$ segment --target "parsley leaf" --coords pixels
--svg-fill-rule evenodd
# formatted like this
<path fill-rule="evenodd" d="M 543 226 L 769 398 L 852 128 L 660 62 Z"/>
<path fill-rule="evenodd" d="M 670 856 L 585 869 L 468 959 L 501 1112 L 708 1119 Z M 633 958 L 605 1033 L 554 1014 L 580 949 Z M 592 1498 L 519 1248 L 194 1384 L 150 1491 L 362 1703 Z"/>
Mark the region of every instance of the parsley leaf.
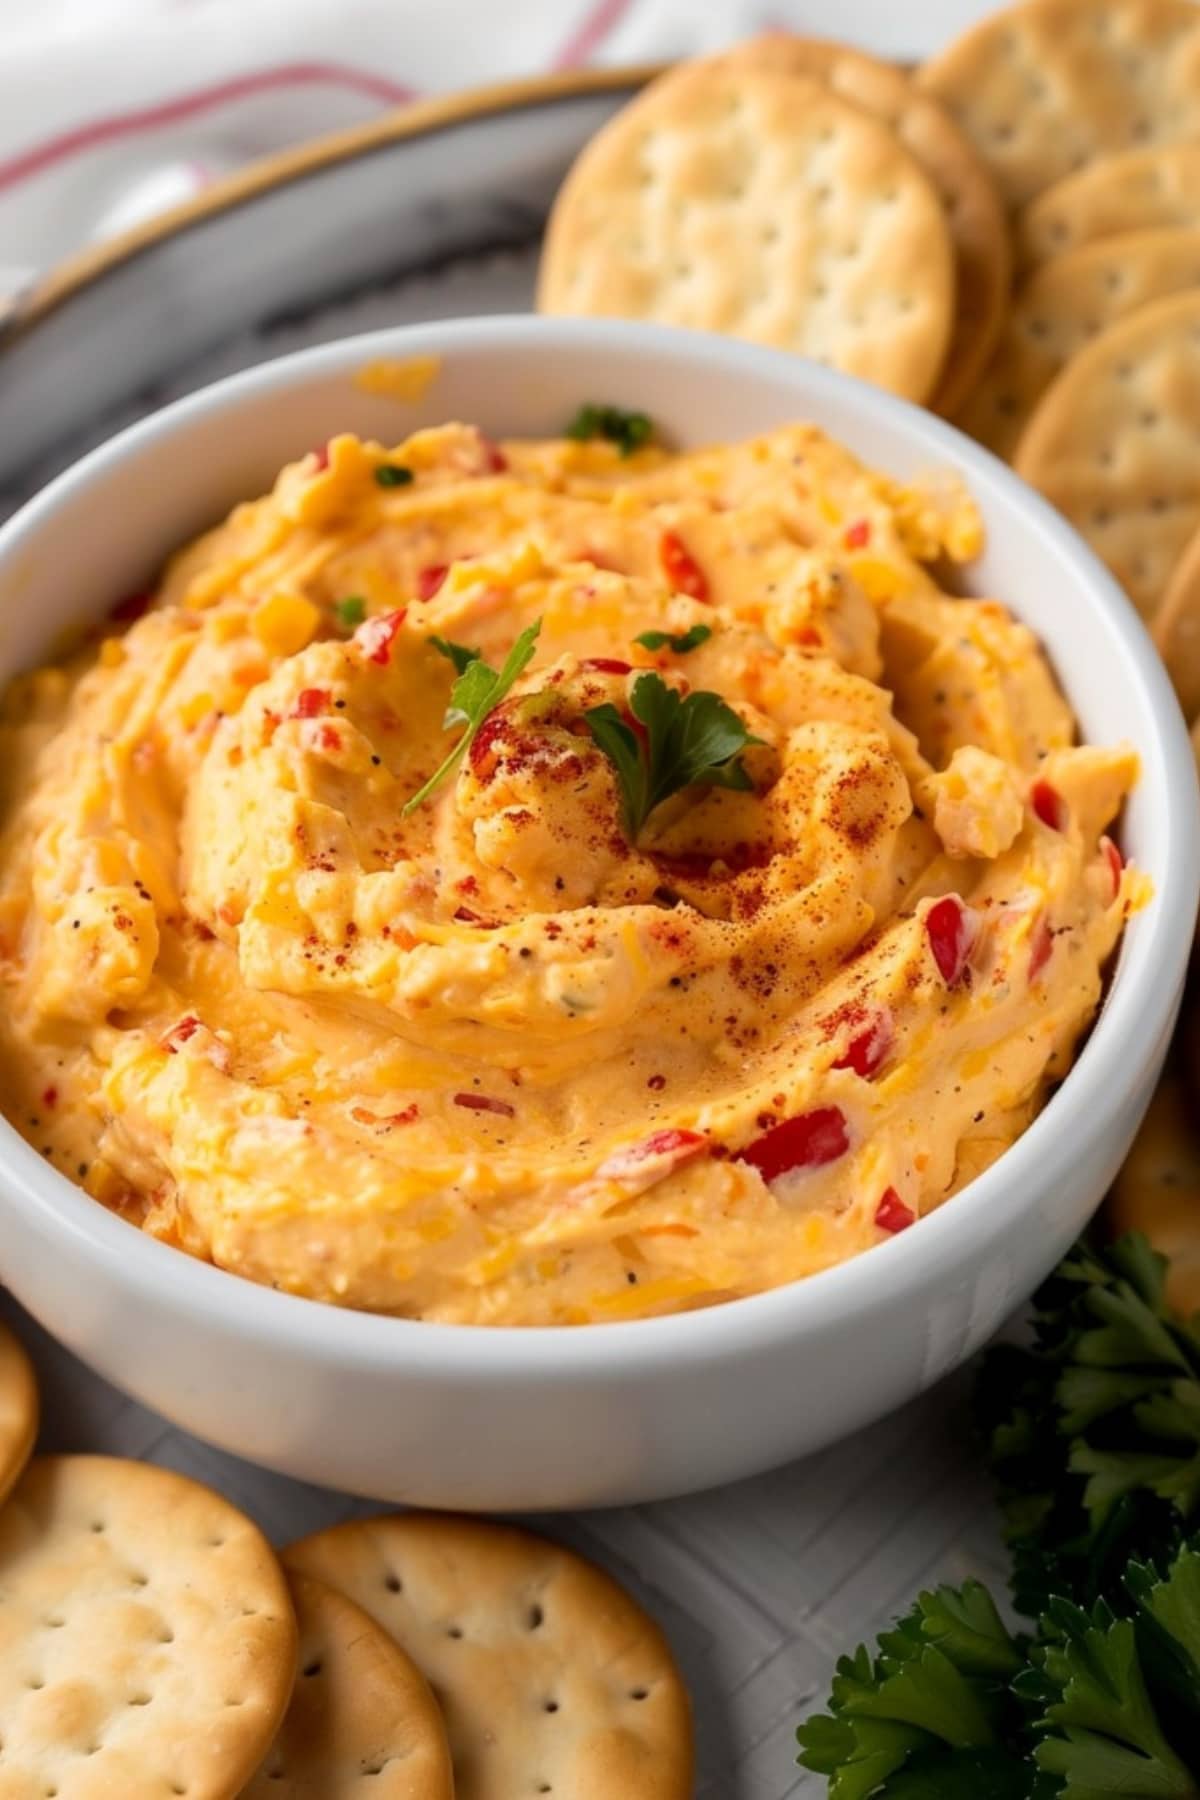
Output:
<path fill-rule="evenodd" d="M 373 477 L 380 487 L 391 488 L 411 485 L 415 479 L 413 471 L 405 465 L 384 463 L 376 466 Z"/>
<path fill-rule="evenodd" d="M 1200 1800 L 1200 1534 L 1183 1535 L 1200 1511 L 1194 1470 L 1200 1445 L 1200 1324 L 1178 1317 L 1165 1302 L 1165 1261 L 1133 1234 L 1105 1249 L 1078 1244 L 1035 1298 L 1035 1341 L 1030 1351 L 1001 1346 L 986 1353 L 980 1396 L 1017 1563 L 1015 1592 L 1023 1608 L 1040 1601 L 1034 1639 L 1011 1636 L 986 1591 L 974 1582 L 921 1595 L 913 1610 L 880 1636 L 874 1657 L 864 1648 L 838 1662 L 827 1711 L 799 1727 L 800 1763 L 827 1776 L 834 1800 Z"/>
<path fill-rule="evenodd" d="M 1165 1261 L 1136 1233 L 1106 1248 L 1077 1245 L 1034 1298 L 1034 1344 L 1028 1351 L 1002 1345 L 986 1353 L 977 1401 L 1014 1555 L 1014 1597 L 1020 1610 L 1040 1614 L 1053 1593 L 1070 1594 L 1085 1606 L 1113 1587 L 1130 1557 L 1162 1554 L 1200 1523 L 1200 1330 L 1173 1314 L 1165 1299 Z"/>
<path fill-rule="evenodd" d="M 676 654 L 685 654 L 699 647 L 712 636 L 712 628 L 705 624 L 697 623 L 681 634 L 672 634 L 664 630 L 649 630 L 636 636 L 633 641 L 651 651 L 668 647 Z"/>
<path fill-rule="evenodd" d="M 606 404 L 584 403 L 566 429 L 566 436 L 576 441 L 587 441 L 600 437 L 615 443 L 622 458 L 628 456 L 647 444 L 653 437 L 653 423 L 645 413 L 625 410 Z"/>
<path fill-rule="evenodd" d="M 690 785 L 717 786 L 748 791 L 753 785 L 740 760 L 741 751 L 764 741 L 750 734 L 737 714 L 718 694 L 699 690 L 683 697 L 653 672 L 637 676 L 630 695 L 631 714 L 646 729 L 640 734 L 609 702 L 587 711 L 584 716 L 594 741 L 614 765 L 622 791 L 627 830 L 635 841 L 650 814 L 665 800 Z"/>
<path fill-rule="evenodd" d="M 453 685 L 449 705 L 443 718 L 443 728 L 449 730 L 461 724 L 465 728 L 457 743 L 436 771 L 406 803 L 402 809 L 404 815 L 411 813 L 454 771 L 489 713 L 504 699 L 533 657 L 542 622 L 538 619 L 520 634 L 498 672 L 477 655 L 471 655 Z"/>
<path fill-rule="evenodd" d="M 470 664 L 480 658 L 480 650 L 476 648 L 472 649 L 436 635 L 431 635 L 428 641 L 436 650 L 453 664 L 457 674 L 461 676 Z"/>
<path fill-rule="evenodd" d="M 944 1587 L 921 1593 L 911 1611 L 880 1636 L 875 1658 L 864 1647 L 838 1661 L 827 1713 L 811 1718 L 797 1730 L 801 1765 L 829 1776 L 831 1800 L 866 1800 L 870 1795 L 961 1796 L 963 1800 L 1025 1800 L 1035 1792 L 1036 1772 L 1024 1753 L 1025 1718 L 1008 1685 L 1023 1666 L 1022 1650 L 1004 1626 L 989 1594 L 978 1582 L 968 1581 L 959 1589 Z"/>
<path fill-rule="evenodd" d="M 335 601 L 332 609 L 338 622 L 344 629 L 351 630 L 364 621 L 366 614 L 366 602 L 362 596 L 353 595 Z"/>
<path fill-rule="evenodd" d="M 1034 1754 L 1039 1769 L 1061 1779 L 1063 1800 L 1105 1800 L 1108 1795 L 1177 1797 L 1181 1800 L 1196 1800 L 1197 1783 L 1167 1737 L 1149 1689 L 1139 1649 L 1137 1620 L 1120 1617 L 1102 1600 L 1089 1612 L 1062 1598 L 1053 1600 L 1041 1628 L 1046 1641 L 1034 1647 L 1034 1667 L 1016 1683 L 1017 1692 L 1042 1701 L 1044 1710 L 1036 1725 L 1045 1732 Z"/>

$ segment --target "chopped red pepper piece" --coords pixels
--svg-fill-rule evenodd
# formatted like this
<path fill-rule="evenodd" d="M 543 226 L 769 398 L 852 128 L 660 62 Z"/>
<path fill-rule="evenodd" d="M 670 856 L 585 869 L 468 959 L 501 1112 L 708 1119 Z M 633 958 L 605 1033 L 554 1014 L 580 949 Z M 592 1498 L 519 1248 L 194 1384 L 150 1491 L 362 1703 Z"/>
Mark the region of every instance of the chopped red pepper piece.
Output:
<path fill-rule="evenodd" d="M 316 474 L 326 471 L 330 464 L 330 455 L 327 443 L 310 452 L 313 458 Z"/>
<path fill-rule="evenodd" d="M 864 1079 L 868 1079 L 876 1073 L 890 1053 L 894 1038 L 894 1031 L 890 1012 L 880 1007 L 870 1023 L 850 1040 L 845 1052 L 831 1065 L 836 1069 L 850 1069 Z"/>
<path fill-rule="evenodd" d="M 137 592 L 127 595 L 119 600 L 110 608 L 108 616 L 111 621 L 121 623 L 130 623 L 142 617 L 153 603 L 154 595 L 150 592 Z"/>
<path fill-rule="evenodd" d="M 188 1041 L 200 1027 L 200 1021 L 195 1015 L 189 1014 L 182 1017 L 164 1036 L 161 1041 L 161 1047 L 170 1054 L 176 1054 L 182 1045 Z"/>
<path fill-rule="evenodd" d="M 501 759 L 501 740 L 510 728 L 506 713 L 497 708 L 486 717 L 473 738 L 467 752 L 467 762 L 472 772 L 481 783 L 488 783 L 495 774 Z"/>
<path fill-rule="evenodd" d="M 849 549 L 859 549 L 869 545 L 872 529 L 870 521 L 862 518 L 853 522 L 846 530 L 844 534 L 844 546 Z"/>
<path fill-rule="evenodd" d="M 409 1124 L 415 1121 L 419 1115 L 419 1109 L 416 1103 L 411 1103 L 398 1112 L 388 1115 L 378 1115 L 365 1108 L 357 1106 L 351 1108 L 351 1117 L 357 1122 L 368 1125 L 389 1127 Z"/>
<path fill-rule="evenodd" d="M 415 580 L 416 594 L 419 601 L 426 602 L 433 598 L 441 588 L 448 573 L 449 564 L 437 564 L 424 567 L 418 571 Z"/>
<path fill-rule="evenodd" d="M 1113 841 L 1106 835 L 1100 839 L 1100 848 L 1107 860 L 1112 877 L 1114 899 L 1120 891 L 1121 879 L 1124 867 L 1124 862 L 1120 851 Z"/>
<path fill-rule="evenodd" d="M 1046 779 L 1038 779 L 1032 786 L 1030 792 L 1030 802 L 1036 817 L 1049 828 L 1060 832 L 1064 830 L 1067 820 L 1067 806 L 1058 792 Z"/>
<path fill-rule="evenodd" d="M 342 747 L 342 740 L 339 732 L 333 724 L 323 723 L 316 729 L 316 746 L 319 750 L 328 751 L 336 751 Z"/>
<path fill-rule="evenodd" d="M 406 610 L 402 608 L 366 619 L 355 632 L 352 641 L 360 648 L 367 659 L 384 666 L 389 663 L 392 645 L 404 622 Z"/>
<path fill-rule="evenodd" d="M 792 1170 L 817 1167 L 836 1160 L 849 1149 L 849 1135 L 845 1117 L 840 1108 L 830 1106 L 815 1109 L 778 1124 L 735 1154 L 735 1160 L 751 1163 L 768 1182 Z"/>
<path fill-rule="evenodd" d="M 675 532 L 667 530 L 663 533 L 659 545 L 659 555 L 662 568 L 674 591 L 681 592 L 698 601 L 708 601 L 710 597 L 708 582 L 702 570 Z"/>
<path fill-rule="evenodd" d="M 583 659 L 580 667 L 600 672 L 620 675 L 632 673 L 632 665 L 620 659 L 600 657 Z"/>
<path fill-rule="evenodd" d="M 912 1225 L 916 1220 L 916 1213 L 905 1204 L 895 1189 L 889 1185 L 882 1195 L 875 1214 L 875 1223 L 882 1229 L 890 1233 L 896 1233 Z"/>
<path fill-rule="evenodd" d="M 1030 955 L 1028 969 L 1028 979 L 1032 983 L 1048 963 L 1053 949 L 1053 936 L 1046 913 L 1042 912 L 1039 916 L 1030 934 Z"/>
<path fill-rule="evenodd" d="M 453 1096 L 453 1103 L 468 1110 L 483 1111 L 509 1117 L 515 1116 L 515 1108 L 507 1102 L 497 1098 L 473 1093 L 458 1093 Z"/>
<path fill-rule="evenodd" d="M 966 967 L 969 954 L 978 932 L 978 917 L 955 895 L 948 895 L 934 903 L 925 917 L 925 928 L 931 950 L 940 973 L 947 986 L 952 987 L 960 980 Z"/>
<path fill-rule="evenodd" d="M 49 1109 L 53 1109 L 56 1107 L 58 1098 L 58 1089 L 53 1085 L 46 1087 L 42 1095 L 42 1103 Z"/>
<path fill-rule="evenodd" d="M 705 1153 L 709 1148 L 709 1141 L 705 1134 L 685 1128 L 663 1128 L 637 1143 L 619 1150 L 605 1160 L 596 1171 L 600 1179 L 620 1179 L 636 1172 L 644 1172 L 647 1164 L 653 1162 L 665 1164 L 657 1173 L 664 1175 L 672 1169 Z"/>
<path fill-rule="evenodd" d="M 331 694 L 329 690 L 317 688 L 310 688 L 300 691 L 291 715 L 295 718 L 315 718 L 329 709 L 331 702 Z"/>
<path fill-rule="evenodd" d="M 506 471 L 509 466 L 507 457 L 501 448 L 480 431 L 479 438 L 482 452 L 483 466 L 486 471 L 493 473 Z"/>

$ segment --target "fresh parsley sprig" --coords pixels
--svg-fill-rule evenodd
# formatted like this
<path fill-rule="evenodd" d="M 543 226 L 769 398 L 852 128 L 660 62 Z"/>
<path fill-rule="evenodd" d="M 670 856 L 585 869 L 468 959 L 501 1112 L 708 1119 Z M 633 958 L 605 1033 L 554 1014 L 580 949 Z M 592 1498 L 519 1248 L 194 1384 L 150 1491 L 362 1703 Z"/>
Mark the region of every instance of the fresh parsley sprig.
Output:
<path fill-rule="evenodd" d="M 1062 1800 L 1107 1800 L 1111 1796 L 1158 1796 L 1165 1800 L 1195 1800 L 1200 1793 L 1200 1548 L 1180 1548 L 1161 1577 L 1153 1566 L 1132 1562 L 1124 1572 L 1116 1594 L 1085 1609 L 1061 1597 L 1052 1600 L 1030 1653 L 1030 1665 L 1015 1681 L 1013 1693 L 1037 1706 L 1035 1764 L 1044 1775 L 1057 1779 Z"/>
<path fill-rule="evenodd" d="M 628 457 L 651 441 L 654 429 L 651 419 L 643 412 L 625 410 L 608 404 L 584 403 L 566 429 L 566 437 L 576 441 L 587 441 L 601 437 L 615 444 L 621 457 Z"/>
<path fill-rule="evenodd" d="M 478 648 L 471 648 L 432 634 L 428 640 L 431 646 L 452 663 L 457 674 L 461 676 L 470 664 L 480 658 L 481 653 Z"/>
<path fill-rule="evenodd" d="M 1200 1329 L 1174 1314 L 1165 1300 L 1166 1263 L 1138 1233 L 1105 1248 L 1080 1244 L 1064 1260 L 1034 1298 L 1034 1340 L 1029 1350 L 999 1345 L 984 1356 L 975 1410 L 998 1486 L 1014 1563 L 1014 1598 L 1021 1611 L 1037 1616 L 1053 1594 L 1068 1594 L 1086 1606 L 1111 1587 L 1129 1558 L 1159 1555 L 1200 1524 Z"/>
<path fill-rule="evenodd" d="M 1026 1664 L 1020 1644 L 1006 1629 L 990 1595 L 979 1582 L 967 1581 L 959 1590 L 947 1586 L 921 1593 L 911 1610 L 880 1636 L 875 1657 L 864 1646 L 838 1662 L 827 1713 L 814 1716 L 798 1729 L 802 1765 L 829 1776 L 830 1800 L 867 1800 L 868 1795 L 962 1797 L 967 1800 L 1025 1800 L 1035 1792 L 1036 1772 L 1025 1756 L 1027 1721 L 1010 1685 Z"/>
<path fill-rule="evenodd" d="M 337 600 L 333 604 L 334 615 L 339 625 L 346 631 L 353 631 L 366 618 L 366 601 L 361 595 L 351 595 Z"/>
<path fill-rule="evenodd" d="M 921 1595 L 913 1609 L 880 1637 L 874 1657 L 863 1647 L 838 1662 L 827 1710 L 799 1726 L 800 1764 L 828 1776 L 831 1800 L 1179 1800 L 1200 1797 L 1200 1541 L 1182 1544 L 1162 1567 L 1135 1560 L 1127 1565 L 1111 1593 L 1085 1608 L 1062 1596 L 1051 1600 L 1031 1643 L 1008 1633 L 986 1589 L 974 1582 Z"/>
<path fill-rule="evenodd" d="M 1034 1342 L 1028 1351 L 999 1346 L 985 1354 L 979 1398 L 1015 1561 L 1014 1593 L 1019 1607 L 1039 1617 L 1032 1640 L 1008 1634 L 985 1590 L 974 1583 L 924 1596 L 870 1654 L 864 1647 L 838 1663 L 827 1710 L 799 1727 L 800 1763 L 826 1775 L 837 1800 L 1200 1800 L 1200 1327 L 1174 1313 L 1165 1300 L 1165 1261 L 1136 1233 L 1107 1248 L 1077 1245 L 1035 1297 Z"/>
<path fill-rule="evenodd" d="M 668 646 L 674 654 L 688 654 L 712 637 L 712 627 L 702 623 L 695 623 L 682 634 L 673 634 L 664 630 L 652 629 L 637 635 L 633 641 L 653 652 Z"/>
<path fill-rule="evenodd" d="M 433 640 L 459 671 L 451 691 L 450 702 L 443 719 L 443 729 L 450 730 L 460 725 L 465 728 L 456 744 L 436 771 L 404 805 L 402 811 L 406 816 L 418 808 L 457 767 L 489 713 L 504 699 L 533 657 L 542 622 L 538 619 L 521 633 L 498 672 L 475 652 L 466 651 L 464 647 Z"/>
<path fill-rule="evenodd" d="M 689 786 L 715 786 L 746 791 L 754 786 L 741 761 L 741 752 L 765 741 L 750 734 L 736 712 L 717 694 L 700 690 L 683 697 L 654 673 L 642 673 L 633 681 L 629 706 L 640 732 L 610 702 L 588 710 L 583 716 L 593 739 L 614 766 L 621 790 L 627 831 L 635 842 L 651 813 L 669 797 Z"/>

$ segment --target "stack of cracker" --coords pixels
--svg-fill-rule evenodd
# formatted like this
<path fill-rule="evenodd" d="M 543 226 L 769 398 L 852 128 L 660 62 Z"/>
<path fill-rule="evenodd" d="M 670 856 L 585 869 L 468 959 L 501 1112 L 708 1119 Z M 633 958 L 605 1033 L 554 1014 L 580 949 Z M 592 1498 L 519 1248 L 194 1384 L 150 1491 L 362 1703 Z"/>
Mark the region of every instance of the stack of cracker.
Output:
<path fill-rule="evenodd" d="M 1151 626 L 1190 719 L 1200 715 L 1200 172 L 1200 10 L 1192 0 L 1027 0 L 980 23 L 912 76 L 846 46 L 773 32 L 728 53 L 674 68 L 653 82 L 589 143 L 570 172 L 550 216 L 540 274 L 539 305 L 546 312 L 627 316 L 719 331 L 808 355 L 939 410 L 1006 459 L 1054 502 L 1101 554 Z"/>
<path fill-rule="evenodd" d="M 979 382 L 954 417 L 1054 502 L 1104 559 L 1151 627 L 1189 719 L 1200 713 L 1200 180 L 1200 11 L 1191 0 L 1028 0 L 976 26 L 919 72 L 920 87 L 947 108 L 992 172 L 1012 221 L 1018 283 L 999 343 Z"/>
<path fill-rule="evenodd" d="M 573 1553 L 527 1532 L 478 1520 L 418 1514 L 367 1519 L 314 1535 L 277 1556 L 254 1524 L 220 1495 L 172 1471 L 115 1457 L 31 1456 L 39 1404 L 32 1368 L 18 1342 L 0 1325 L 0 1800 L 104 1800 L 183 1796 L 191 1800 L 346 1800 L 369 1791 L 374 1800 L 516 1800 L 516 1796 L 555 1795 L 561 1800 L 687 1800 L 693 1780 L 688 1697 L 660 1630 L 614 1581 Z"/>

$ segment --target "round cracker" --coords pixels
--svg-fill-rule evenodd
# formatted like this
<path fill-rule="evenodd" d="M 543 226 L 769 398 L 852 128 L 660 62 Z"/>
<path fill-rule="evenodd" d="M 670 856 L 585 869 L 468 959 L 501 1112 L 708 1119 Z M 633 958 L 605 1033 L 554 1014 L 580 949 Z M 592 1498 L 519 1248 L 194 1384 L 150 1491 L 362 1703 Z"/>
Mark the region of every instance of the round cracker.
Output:
<path fill-rule="evenodd" d="M 230 1503 L 196 1482 L 162 1468 L 100 1456 L 54 1456 L 33 1460 L 0 1515 L 0 1794 L 61 1794 L 65 1800 L 109 1800 L 118 1793 L 150 1800 L 185 1794 L 189 1800 L 227 1800 L 254 1771 L 274 1737 L 290 1695 L 295 1672 L 296 1626 L 282 1569 L 260 1531 Z"/>
<path fill-rule="evenodd" d="M 513 1527 L 472 1519 L 413 1513 L 351 1522 L 310 1536 L 284 1552 L 287 1565 L 342 1589 L 392 1634 L 428 1677 L 446 1718 L 458 1800 L 511 1800 L 518 1795 L 554 1794 L 584 1800 L 688 1800 L 692 1778 L 691 1730 L 686 1692 L 659 1627 L 609 1577 L 567 1549 Z"/>
<path fill-rule="evenodd" d="M 953 318 L 954 262 L 947 224 L 937 193 L 917 162 L 878 121 L 809 78 L 705 62 L 682 66 L 653 83 L 589 142 L 570 172 L 550 215 L 539 276 L 538 302 L 544 312 L 628 316 L 723 332 L 811 356 L 919 401 L 929 397 L 944 362 Z"/>
<path fill-rule="evenodd" d="M 1170 674 L 1186 716 L 1191 720 L 1200 714 L 1200 532 L 1199 528 L 1186 546 L 1170 578 L 1160 606 L 1153 619 L 1153 636 Z"/>
<path fill-rule="evenodd" d="M 243 1791 L 242 1800 L 357 1800 L 368 1776 L 372 1800 L 454 1800 L 450 1758 L 442 1717 L 427 1682 L 395 1640 L 346 1596 L 314 1578 L 291 1571 L 288 1582 L 299 1627 L 298 1673 L 290 1705 L 277 1737 L 259 1770 Z"/>
<path fill-rule="evenodd" d="M 1108 1202 L 1107 1219 L 1114 1236 L 1134 1230 L 1144 1233 L 1155 1249 L 1168 1258 L 1167 1299 L 1186 1318 L 1200 1311 L 1200 1142 L 1189 1122 L 1189 1101 L 1177 1076 L 1168 1075 L 1160 1085 L 1130 1153 L 1118 1176 Z"/>
<path fill-rule="evenodd" d="M 38 1428 L 39 1408 L 37 1384 L 32 1364 L 20 1341 L 0 1322 L 0 1504 L 4 1500 L 18 1479 L 32 1452 Z"/>
<path fill-rule="evenodd" d="M 1007 204 L 1014 209 L 1100 155 L 1200 136 L 1200 12 L 1190 0 L 1027 0 L 983 19 L 920 70 L 917 81 L 945 104 L 991 169 Z"/>
<path fill-rule="evenodd" d="M 948 415 L 965 399 L 985 366 L 1003 325 L 1011 282 L 1012 260 L 1009 226 L 996 186 L 980 157 L 940 103 L 920 91 L 898 67 L 836 42 L 773 32 L 737 47 L 720 58 L 726 65 L 770 69 L 810 77 L 884 123 L 926 172 L 944 206 L 955 258 L 956 284 L 955 317 L 947 356 L 931 404 Z"/>
<path fill-rule="evenodd" d="M 1191 535 L 1200 525 L 1200 346 L 1200 293 L 1194 290 L 1154 302 L 1118 321 L 1073 358 L 1041 398 L 1019 443 L 1014 462 L 1017 471 L 1060 509 L 1110 567 L 1144 617 L 1150 618 Z"/>
<path fill-rule="evenodd" d="M 1200 229 L 1200 142 L 1181 142 L 1105 157 L 1052 186 L 1028 203 L 1014 223 L 1017 266 L 1026 268 L 1102 238 L 1149 229 Z"/>
<path fill-rule="evenodd" d="M 1010 458 L 1039 399 L 1071 357 L 1116 320 L 1165 295 L 1200 286 L 1200 231 L 1165 230 L 1130 233 L 1086 245 L 1036 268 L 1018 290 L 998 346 L 975 391 L 956 416 L 956 424 L 1003 458 Z"/>

